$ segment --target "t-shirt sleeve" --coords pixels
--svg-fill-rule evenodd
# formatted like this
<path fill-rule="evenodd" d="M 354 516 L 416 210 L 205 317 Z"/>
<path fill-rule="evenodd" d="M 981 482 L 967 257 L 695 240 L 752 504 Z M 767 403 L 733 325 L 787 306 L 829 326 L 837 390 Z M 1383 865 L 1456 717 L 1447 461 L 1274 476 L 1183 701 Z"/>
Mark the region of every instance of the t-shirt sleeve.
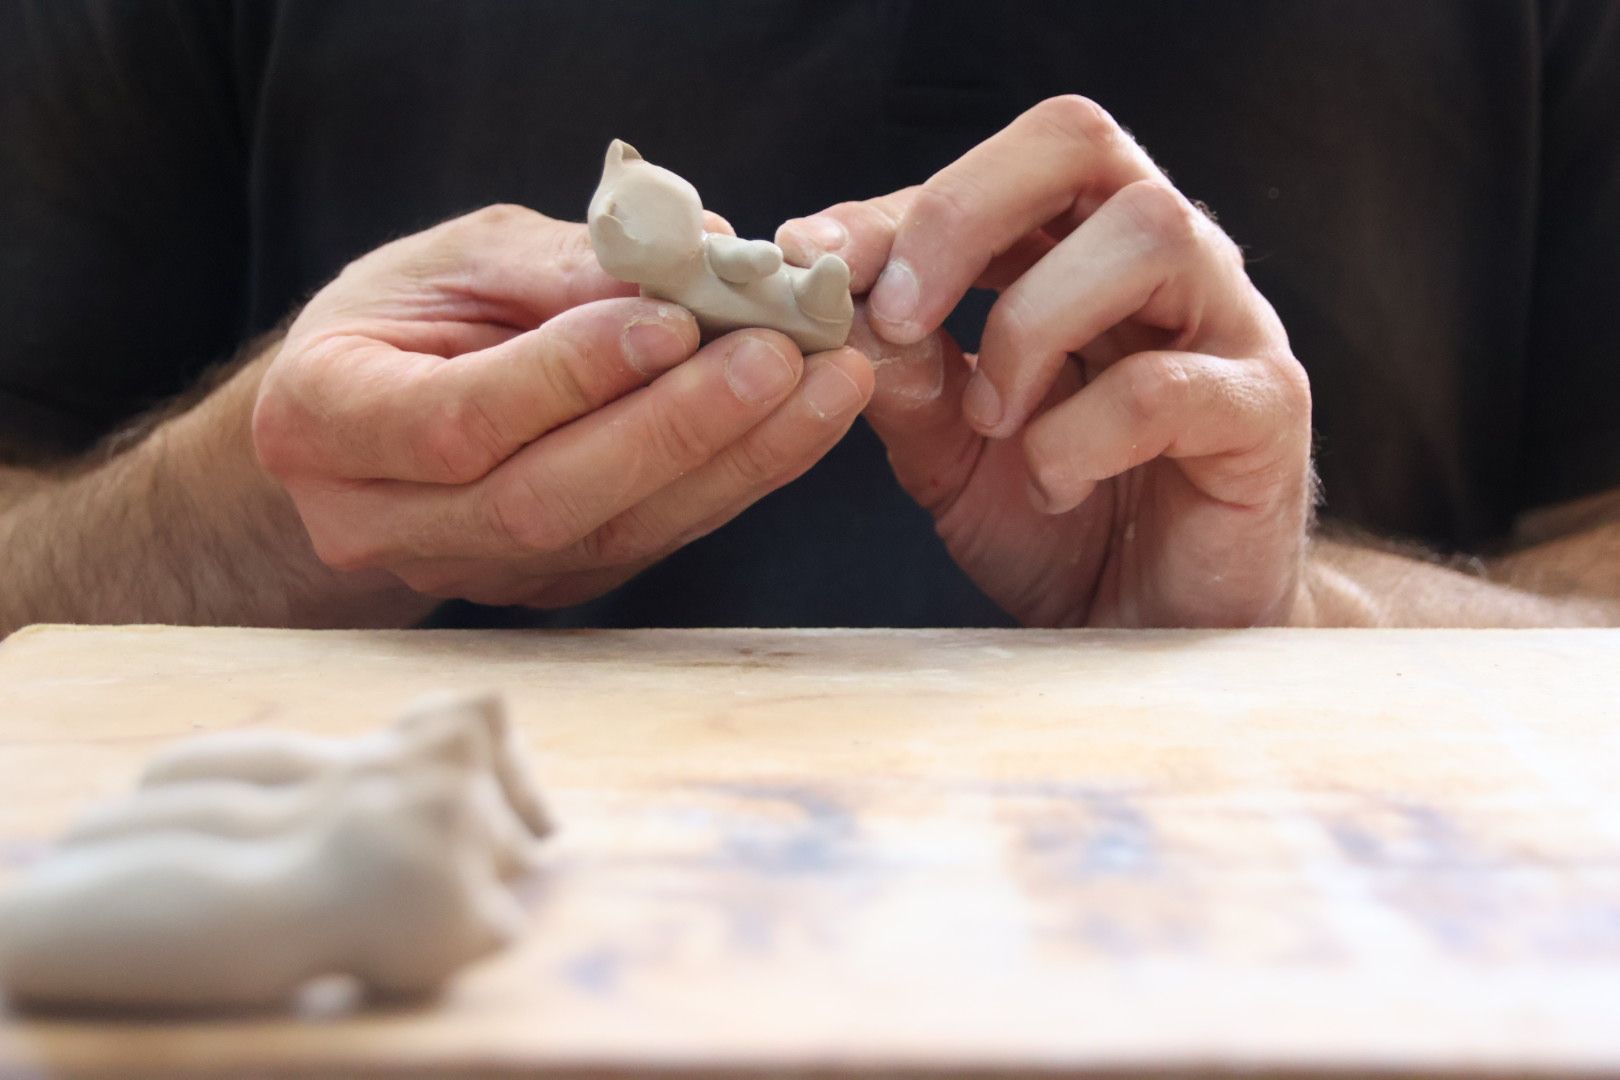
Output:
<path fill-rule="evenodd" d="M 1520 506 L 1525 510 L 1620 487 L 1620 6 L 1608 0 L 1571 0 L 1543 7 L 1544 65 L 1539 213 L 1533 302 L 1527 341 L 1525 443 Z"/>
<path fill-rule="evenodd" d="M 241 333 L 246 266 L 245 96 L 239 92 L 232 64 L 230 6 L 189 0 L 17 0 L 0 6 L 0 460 L 42 460 L 76 451 L 155 402 L 182 390 L 205 366 L 228 355 Z"/>

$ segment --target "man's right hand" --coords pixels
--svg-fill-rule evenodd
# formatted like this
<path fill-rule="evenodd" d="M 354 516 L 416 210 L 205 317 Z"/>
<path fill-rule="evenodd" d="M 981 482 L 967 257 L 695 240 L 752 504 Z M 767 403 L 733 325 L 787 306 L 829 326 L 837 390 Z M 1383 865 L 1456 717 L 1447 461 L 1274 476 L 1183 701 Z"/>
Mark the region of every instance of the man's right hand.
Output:
<path fill-rule="evenodd" d="M 844 435 L 872 393 L 873 375 L 866 357 L 849 347 L 805 358 L 788 338 L 767 330 L 738 331 L 702 347 L 691 314 L 671 303 L 640 299 L 597 266 L 584 228 L 517 207 L 491 207 L 379 248 L 351 265 L 300 312 L 262 382 L 252 421 L 258 459 L 291 495 L 320 559 L 337 570 L 386 569 L 419 593 L 488 603 L 563 606 L 596 597 L 683 544 L 722 525 L 764 495 L 802 474 Z"/>

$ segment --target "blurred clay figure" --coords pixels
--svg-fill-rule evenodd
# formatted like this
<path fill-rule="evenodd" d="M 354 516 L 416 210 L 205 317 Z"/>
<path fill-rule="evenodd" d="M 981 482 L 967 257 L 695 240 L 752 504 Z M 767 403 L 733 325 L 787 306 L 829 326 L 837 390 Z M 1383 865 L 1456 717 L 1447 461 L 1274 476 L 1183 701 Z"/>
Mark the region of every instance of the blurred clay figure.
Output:
<path fill-rule="evenodd" d="M 489 779 L 492 821 L 508 848 L 515 850 L 550 833 L 552 827 L 532 779 L 528 775 L 501 700 L 493 695 L 474 696 L 435 695 L 411 705 L 391 727 L 355 739 L 339 740 L 287 731 L 231 731 L 179 742 L 153 756 L 138 781 L 143 791 L 194 781 L 238 781 L 272 788 L 373 771 L 398 769 L 414 759 L 463 764 Z M 140 809 L 131 799 L 129 823 L 144 815 L 188 817 L 183 808 L 190 802 L 199 806 L 195 819 L 200 825 L 211 816 L 206 797 L 177 793 L 163 803 Z M 275 815 L 268 800 L 246 800 L 238 811 L 239 829 L 252 828 L 245 819 L 261 812 Z M 99 833 L 121 827 L 118 811 L 111 810 L 80 826 Z M 207 827 L 230 831 L 234 826 L 223 821 Z"/>
<path fill-rule="evenodd" d="M 533 868 L 536 843 L 551 828 L 498 698 L 441 696 L 419 702 L 388 728 L 345 741 L 277 731 L 228 732 L 178 743 L 154 756 L 133 793 L 94 807 L 77 821 L 57 847 L 0 897 L 0 988 L 17 1004 L 160 1008 L 227 1008 L 283 1004 L 313 977 L 347 974 L 377 995 L 413 994 L 433 990 L 458 968 L 508 941 L 521 925 L 521 911 L 502 881 Z"/>
<path fill-rule="evenodd" d="M 0 985 L 15 1004 L 167 1008 L 235 1008 L 283 1004 L 313 978 L 335 974 L 352 975 L 375 995 L 410 995 L 432 991 L 459 968 L 508 942 L 521 928 L 521 910 L 496 877 L 492 853 L 477 827 L 464 772 L 430 767 L 398 774 L 357 777 L 323 805 L 324 812 L 285 832 L 249 839 L 163 829 L 69 846 L 43 859 L 0 899 Z"/>

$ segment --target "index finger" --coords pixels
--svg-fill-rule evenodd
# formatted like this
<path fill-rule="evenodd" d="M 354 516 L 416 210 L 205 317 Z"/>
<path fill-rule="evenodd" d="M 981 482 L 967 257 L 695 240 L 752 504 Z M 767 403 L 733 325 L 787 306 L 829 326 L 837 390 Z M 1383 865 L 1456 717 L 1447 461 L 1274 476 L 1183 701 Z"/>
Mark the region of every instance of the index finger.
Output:
<path fill-rule="evenodd" d="M 886 265 L 870 295 L 869 314 L 880 335 L 898 344 L 917 342 L 935 330 L 996 257 L 1045 224 L 1064 217 L 1085 216 L 1121 188 L 1142 179 L 1165 179 L 1146 154 L 1099 105 L 1073 95 L 1049 99 L 1020 115 L 1011 124 L 929 179 L 915 194 L 898 225 Z"/>
<path fill-rule="evenodd" d="M 843 259 L 851 271 L 850 291 L 858 296 L 870 290 L 887 261 L 900 221 L 920 187 L 912 186 L 877 198 L 840 203 L 808 217 L 791 219 L 778 228 L 775 239 L 787 263 L 808 268 L 823 254 L 833 254 Z"/>

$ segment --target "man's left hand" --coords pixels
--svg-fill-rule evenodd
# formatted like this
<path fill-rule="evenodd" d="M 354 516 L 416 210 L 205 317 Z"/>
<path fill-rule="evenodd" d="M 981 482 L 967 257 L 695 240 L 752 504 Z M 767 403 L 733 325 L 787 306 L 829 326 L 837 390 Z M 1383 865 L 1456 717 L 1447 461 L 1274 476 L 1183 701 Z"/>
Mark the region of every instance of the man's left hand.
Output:
<path fill-rule="evenodd" d="M 1309 385 L 1277 316 L 1246 276 L 1240 251 L 1206 214 L 1175 189 L 1141 149 L 1100 107 L 1081 97 L 1046 100 L 922 185 L 866 202 L 846 203 L 784 225 L 777 240 L 795 263 L 829 250 L 850 262 L 856 291 L 872 290 L 851 341 L 875 361 L 878 388 L 865 414 L 886 445 L 900 483 L 928 510 L 954 558 L 990 596 L 1026 625 L 1218 626 L 1285 623 L 1301 614 L 1301 576 L 1312 504 Z M 997 290 L 976 360 L 964 357 L 940 325 L 974 285 Z"/>

